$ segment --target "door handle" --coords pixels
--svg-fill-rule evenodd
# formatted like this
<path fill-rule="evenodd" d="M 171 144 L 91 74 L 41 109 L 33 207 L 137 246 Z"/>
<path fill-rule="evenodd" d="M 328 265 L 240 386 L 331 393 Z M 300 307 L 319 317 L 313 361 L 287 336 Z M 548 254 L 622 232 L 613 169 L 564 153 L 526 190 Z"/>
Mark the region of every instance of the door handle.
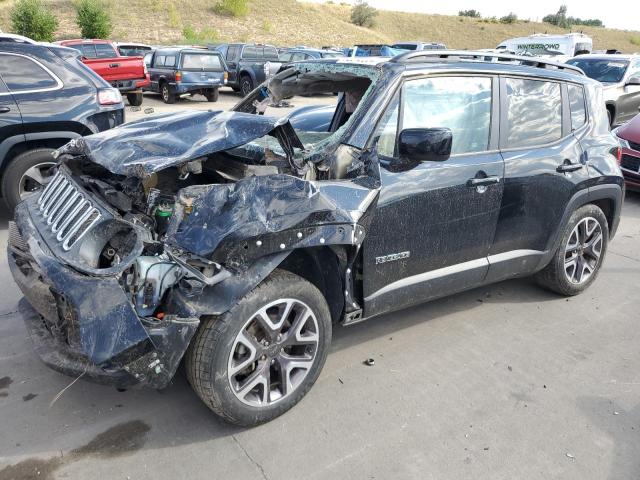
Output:
<path fill-rule="evenodd" d="M 0 113 L 7 113 L 11 111 L 10 107 L 5 106 L 1 106 L 3 107 L 0 107 Z"/>
<path fill-rule="evenodd" d="M 560 173 L 564 173 L 576 171 L 583 168 L 583 165 L 579 163 L 566 163 L 559 165 L 556 169 L 556 171 Z"/>
<path fill-rule="evenodd" d="M 472 178 L 467 181 L 467 186 L 474 188 L 481 186 L 486 186 L 496 184 L 500 182 L 500 176 L 488 176 L 490 177 L 478 178 Z"/>

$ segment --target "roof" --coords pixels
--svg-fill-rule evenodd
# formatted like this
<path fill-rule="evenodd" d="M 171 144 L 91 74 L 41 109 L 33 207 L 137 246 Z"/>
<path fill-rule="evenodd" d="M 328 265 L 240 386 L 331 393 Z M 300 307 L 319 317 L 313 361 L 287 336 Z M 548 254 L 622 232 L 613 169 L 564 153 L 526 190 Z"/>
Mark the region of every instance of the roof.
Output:
<path fill-rule="evenodd" d="M 33 44 L 37 44 L 37 42 L 28 37 L 14 34 L 0 32 L 0 41 L 3 42 L 24 43 Z"/>
<path fill-rule="evenodd" d="M 615 61 L 616 60 L 631 60 L 640 57 L 639 55 L 633 54 L 584 54 L 572 58 L 569 60 L 581 59 L 579 60 L 586 59 L 609 60 Z"/>

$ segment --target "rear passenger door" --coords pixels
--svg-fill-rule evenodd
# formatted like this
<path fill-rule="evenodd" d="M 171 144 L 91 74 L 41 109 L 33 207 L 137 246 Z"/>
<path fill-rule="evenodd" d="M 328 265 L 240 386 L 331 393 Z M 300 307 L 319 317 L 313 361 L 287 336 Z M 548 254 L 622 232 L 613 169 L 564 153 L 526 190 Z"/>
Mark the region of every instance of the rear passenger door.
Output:
<path fill-rule="evenodd" d="M 488 268 L 487 256 L 493 239 L 502 195 L 503 162 L 498 149 L 497 103 L 498 79 L 491 76 L 471 75 L 467 76 L 438 76 L 405 80 L 398 97 L 393 100 L 374 139 L 380 161 L 381 190 L 376 211 L 363 248 L 365 317 L 400 308 L 481 284 Z M 453 137 L 451 158 L 441 162 L 423 162 L 408 170 L 401 169 L 397 145 L 399 132 L 407 128 L 431 128 L 450 127 Z"/>
<path fill-rule="evenodd" d="M 573 118 L 576 132 L 580 134 L 582 126 L 586 123 L 584 93 L 582 86 L 551 80 L 510 77 L 501 77 L 501 121 L 500 146 L 505 165 L 504 193 L 494 241 L 489 256 L 490 268 L 487 281 L 494 281 L 534 271 L 552 248 L 552 244 L 560 227 L 565 210 L 571 198 L 589 179 L 582 148 L 573 131 L 569 92 L 570 87 L 574 112 Z"/>
<path fill-rule="evenodd" d="M 21 115 L 16 102 L 8 89 L 2 79 L 3 66 L 10 66 L 10 56 L 0 53 L 0 165 L 2 164 L 4 156 L 11 146 L 2 143 L 8 138 L 20 135 L 24 139 L 21 126 L 22 122 Z"/>

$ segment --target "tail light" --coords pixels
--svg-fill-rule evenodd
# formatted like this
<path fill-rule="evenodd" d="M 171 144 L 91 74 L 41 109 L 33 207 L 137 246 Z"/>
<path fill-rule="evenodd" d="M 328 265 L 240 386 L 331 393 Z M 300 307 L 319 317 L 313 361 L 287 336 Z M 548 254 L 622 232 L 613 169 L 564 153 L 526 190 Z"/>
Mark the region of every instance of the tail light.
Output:
<path fill-rule="evenodd" d="M 226 84 L 228 80 L 228 73 L 226 70 L 223 75 L 224 83 Z"/>
<path fill-rule="evenodd" d="M 98 103 L 101 105 L 112 105 L 117 104 L 122 102 L 122 97 L 118 89 L 114 88 L 102 88 L 98 90 Z"/>
<path fill-rule="evenodd" d="M 180 82 L 182 79 L 182 73 L 180 71 L 176 71 L 175 74 L 175 80 L 176 82 Z"/>
<path fill-rule="evenodd" d="M 622 149 L 621 147 L 617 147 L 616 152 L 616 156 L 618 165 L 621 165 L 622 159 Z"/>
<path fill-rule="evenodd" d="M 148 74 L 148 68 L 146 62 L 143 61 L 143 72 L 145 76 Z"/>

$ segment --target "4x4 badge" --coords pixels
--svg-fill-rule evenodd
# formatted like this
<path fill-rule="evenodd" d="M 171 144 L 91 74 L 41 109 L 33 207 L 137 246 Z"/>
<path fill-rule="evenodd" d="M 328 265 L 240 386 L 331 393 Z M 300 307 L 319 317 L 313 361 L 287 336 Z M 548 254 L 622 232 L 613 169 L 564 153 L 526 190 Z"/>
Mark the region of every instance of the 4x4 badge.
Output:
<path fill-rule="evenodd" d="M 375 258 L 376 262 L 374 263 L 379 264 L 380 264 L 407 258 L 409 258 L 410 254 L 410 251 L 406 251 L 402 252 L 381 256 Z"/>

